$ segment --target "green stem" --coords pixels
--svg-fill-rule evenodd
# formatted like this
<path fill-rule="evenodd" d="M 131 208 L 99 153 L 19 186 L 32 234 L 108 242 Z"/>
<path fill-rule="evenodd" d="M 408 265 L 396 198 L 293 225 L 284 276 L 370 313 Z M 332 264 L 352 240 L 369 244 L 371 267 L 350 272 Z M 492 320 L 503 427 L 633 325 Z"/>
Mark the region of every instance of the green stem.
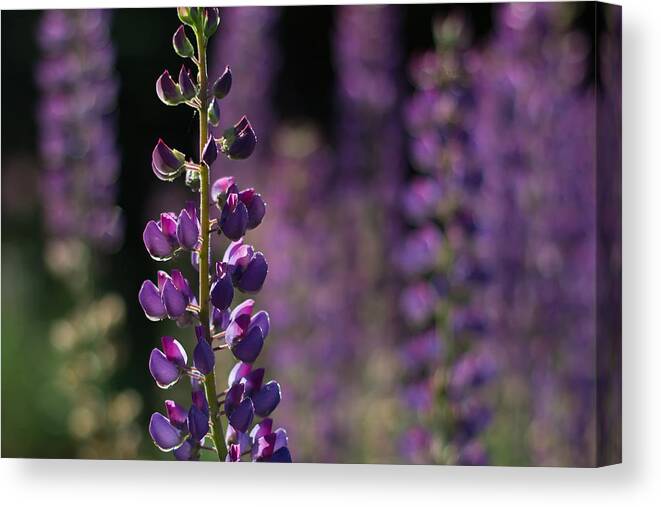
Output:
<path fill-rule="evenodd" d="M 199 115 L 199 149 L 200 171 L 200 211 L 201 233 L 202 242 L 199 254 L 199 302 L 200 308 L 199 315 L 201 324 L 205 327 L 205 336 L 211 343 L 211 335 L 209 313 L 209 246 L 210 242 L 209 233 L 209 168 L 202 161 L 203 152 L 208 136 L 207 60 L 206 55 L 206 39 L 201 30 L 195 30 L 198 53 L 198 81 L 199 87 L 198 98 L 200 102 Z M 211 434 L 219 461 L 224 461 L 227 454 L 220 415 L 215 382 L 215 371 L 205 376 L 205 392 L 210 410 Z"/>

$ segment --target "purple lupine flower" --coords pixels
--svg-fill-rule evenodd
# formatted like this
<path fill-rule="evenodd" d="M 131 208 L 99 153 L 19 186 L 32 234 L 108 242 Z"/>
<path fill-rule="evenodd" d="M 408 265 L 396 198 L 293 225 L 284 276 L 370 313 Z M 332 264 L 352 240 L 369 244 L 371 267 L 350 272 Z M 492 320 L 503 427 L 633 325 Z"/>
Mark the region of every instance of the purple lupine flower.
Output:
<path fill-rule="evenodd" d="M 187 360 L 187 356 L 181 344 L 173 338 L 166 336 L 162 338 L 162 351 L 158 349 L 153 349 L 149 359 L 149 370 L 159 387 L 166 389 L 177 382 L 181 376 L 182 369 L 186 368 Z"/>
<path fill-rule="evenodd" d="M 238 240 L 244 236 L 247 229 L 249 219 L 247 207 L 239 198 L 238 193 L 230 193 L 227 198 L 222 210 L 220 220 L 220 230 L 230 239 L 234 241 Z"/>
<path fill-rule="evenodd" d="M 199 241 L 200 227 L 196 209 L 193 202 L 189 202 L 186 206 L 180 213 L 177 220 L 176 231 L 176 237 L 181 247 L 187 250 L 194 250 L 198 244 Z"/>
<path fill-rule="evenodd" d="M 220 106 L 219 102 L 216 98 L 212 98 L 208 110 L 209 121 L 212 126 L 218 126 L 220 122 Z M 217 155 L 217 147 L 214 142 L 214 147 L 216 150 Z M 206 162 L 210 165 L 208 161 Z"/>
<path fill-rule="evenodd" d="M 192 439 L 198 441 L 203 441 L 209 430 L 209 414 L 203 411 L 195 405 L 192 405 L 188 414 L 188 426 Z"/>
<path fill-rule="evenodd" d="M 162 213 L 158 222 L 152 220 L 148 222 L 143 233 L 143 241 L 146 249 L 154 260 L 165 261 L 172 258 L 180 248 L 186 250 L 194 250 L 199 242 L 200 227 L 196 209 L 191 201 L 178 215 L 171 212 Z"/>
<path fill-rule="evenodd" d="M 175 402 L 171 400 L 166 400 L 165 402 L 167 417 L 170 423 L 174 426 L 179 429 L 187 429 L 187 412 L 185 408 Z"/>
<path fill-rule="evenodd" d="M 489 334 L 512 367 L 509 374 L 531 387 L 530 406 L 532 421 L 528 435 L 534 463 L 542 465 L 593 464 L 594 442 L 590 434 L 594 411 L 594 370 L 584 366 L 592 356 L 594 341 L 594 263 L 596 244 L 594 141 L 595 137 L 594 97 L 583 90 L 589 43 L 571 29 L 571 23 L 557 23 L 560 15 L 569 20 L 565 6 L 550 4 L 512 4 L 498 8 L 493 37 L 476 66 L 475 84 L 480 98 L 471 127 L 483 172 L 484 197 L 475 203 L 480 223 L 481 249 L 497 283 L 487 287 L 485 304 L 493 311 Z M 557 407 L 572 407 L 565 411 Z"/>
<path fill-rule="evenodd" d="M 256 193 L 252 187 L 239 192 L 239 200 L 245 205 L 248 212 L 248 220 L 247 229 L 250 230 L 254 229 L 260 225 L 266 213 L 266 204 L 259 193 Z"/>
<path fill-rule="evenodd" d="M 407 105 L 406 123 L 410 136 L 410 158 L 416 173 L 403 193 L 402 212 L 411 229 L 401 248 L 400 265 L 409 282 L 401 297 L 401 308 L 412 336 L 402 356 L 407 384 L 402 393 L 404 401 L 416 411 L 411 430 L 424 422 L 437 429 L 424 432 L 424 438 L 444 444 L 455 457 L 449 461 L 466 463 L 472 456 L 486 461 L 485 453 L 463 451 L 479 445 L 476 440 L 488 424 L 490 410 L 479 402 L 479 391 L 495 375 L 496 367 L 483 351 L 475 350 L 465 338 L 473 323 L 484 323 L 483 315 L 477 314 L 479 290 L 489 278 L 474 252 L 474 242 L 479 230 L 471 207 L 480 189 L 481 180 L 467 124 L 476 100 L 473 95 L 471 77 L 467 69 L 467 32 L 464 22 L 455 15 L 433 22 L 437 49 L 419 56 L 412 62 L 411 73 L 417 90 Z M 401 448 L 409 458 L 415 460 L 436 461 L 436 457 L 405 445 Z M 448 379 L 440 397 L 430 375 L 441 368 Z M 430 347 L 429 338 L 455 343 L 463 339 L 461 347 Z M 434 420 L 434 412 L 447 414 L 450 420 Z M 422 358 L 420 352 L 435 350 L 436 354 Z M 443 408 L 434 410 L 434 403 L 443 403 Z M 473 311 L 470 321 L 467 307 Z M 416 441 L 423 441 L 419 434 Z"/>
<path fill-rule="evenodd" d="M 191 319 L 192 310 L 189 309 L 189 305 L 196 305 L 196 301 L 188 282 L 179 270 L 172 270 L 172 276 L 163 271 L 158 272 L 158 285 L 148 280 L 143 283 L 139 292 L 139 301 L 145 314 L 149 320 L 155 321 L 162 320 L 167 317 L 176 321 L 181 326 L 187 325 Z"/>
<path fill-rule="evenodd" d="M 270 415 L 280 402 L 281 398 L 281 389 L 279 384 L 275 381 L 270 381 L 262 386 L 253 393 L 251 397 L 254 405 L 255 413 L 260 416 L 263 417 Z"/>
<path fill-rule="evenodd" d="M 268 271 L 268 266 L 262 252 L 255 252 L 252 246 L 244 244 L 243 238 L 230 244 L 224 254 L 223 261 L 227 266 L 233 282 L 236 288 L 241 291 L 249 294 L 257 292 L 262 288 Z"/>
<path fill-rule="evenodd" d="M 286 432 L 283 428 L 279 428 L 272 432 L 272 420 L 267 418 L 254 428 L 250 435 L 252 442 L 252 455 L 254 461 L 283 462 L 291 462 L 291 457 L 288 448 L 288 437 Z"/>
<path fill-rule="evenodd" d="M 252 154 L 256 147 L 257 143 L 257 137 L 247 117 L 243 116 L 233 127 L 225 132 L 221 141 L 221 149 L 230 159 L 237 160 L 242 160 L 248 158 Z"/>
<path fill-rule="evenodd" d="M 235 321 L 231 321 L 226 331 L 225 340 L 226 343 L 236 355 L 235 348 L 242 344 L 238 353 L 238 358 L 243 361 L 251 363 L 258 354 L 262 347 L 264 338 L 260 327 L 256 325 L 251 325 L 251 319 L 244 315 L 241 315 Z M 245 359 L 240 355 L 248 355 L 252 360 Z"/>
<path fill-rule="evenodd" d="M 230 91 L 232 83 L 232 74 L 229 66 L 226 66 L 225 70 L 221 76 L 217 80 L 214 84 L 213 89 L 213 94 L 215 98 L 219 99 L 223 99 Z"/>
<path fill-rule="evenodd" d="M 178 223 L 176 217 L 171 213 L 162 213 L 158 222 L 150 220 L 145 227 L 143 234 L 143 240 L 145 247 L 153 259 L 158 260 L 166 260 L 171 259 L 179 245 L 177 235 Z"/>
<path fill-rule="evenodd" d="M 193 98 L 196 93 L 196 88 L 190 76 L 188 69 L 182 65 L 178 77 L 178 82 L 180 91 L 182 96 L 184 100 L 189 100 Z"/>
<path fill-rule="evenodd" d="M 259 193 L 251 187 L 240 192 L 232 177 L 224 177 L 215 181 L 212 187 L 212 199 L 216 202 L 221 213 L 219 221 L 219 232 L 223 233 L 230 239 L 236 241 L 245 235 L 246 231 L 254 229 L 261 224 L 266 212 L 266 204 Z"/>
<path fill-rule="evenodd" d="M 183 99 L 179 85 L 175 83 L 167 70 L 166 69 L 156 81 L 156 91 L 160 100 L 167 105 L 173 106 L 179 104 Z"/>
<path fill-rule="evenodd" d="M 139 301 L 146 316 L 149 320 L 156 321 L 162 320 L 166 317 L 167 313 L 161 297 L 160 289 L 150 280 L 143 281 L 143 283 L 139 292 Z"/>
<path fill-rule="evenodd" d="M 189 58 L 194 56 L 194 49 L 191 43 L 186 34 L 184 25 L 181 25 L 174 34 L 173 39 L 173 46 L 176 52 L 180 57 L 185 58 Z"/>
<path fill-rule="evenodd" d="M 217 262 L 216 265 L 216 276 L 211 286 L 210 297 L 212 303 L 215 311 L 222 312 L 228 309 L 233 300 L 234 294 L 234 290 L 231 277 L 221 263 Z M 224 329 L 227 327 L 221 325 L 220 328 Z"/>
<path fill-rule="evenodd" d="M 198 340 L 198 344 L 195 346 L 194 353 L 194 364 L 198 371 L 204 375 L 211 373 L 215 365 L 215 357 L 211 346 L 203 337 Z"/>
<path fill-rule="evenodd" d="M 214 138 L 210 136 L 204 148 L 202 158 L 205 163 L 209 166 L 216 160 L 218 153 L 217 144 Z"/>
<path fill-rule="evenodd" d="M 121 210 L 116 206 L 117 182 L 120 166 L 120 159 L 115 140 L 114 112 L 117 101 L 118 83 L 114 69 L 115 54 L 110 38 L 110 12 L 102 10 L 53 10 L 43 14 L 38 33 L 38 40 L 43 56 L 36 70 L 36 81 L 42 95 L 38 108 L 39 134 L 39 147 L 45 171 L 42 190 L 46 228 L 51 237 L 61 240 L 78 240 L 101 251 L 113 251 L 120 245 L 123 238 L 123 220 Z"/>
<path fill-rule="evenodd" d="M 225 98 L 231 87 L 231 75 L 228 69 L 212 87 L 205 72 L 206 54 L 194 55 L 194 49 L 186 34 L 187 28 L 195 34 L 197 46 L 202 51 L 219 24 L 218 8 L 177 8 L 182 24 L 173 36 L 173 47 L 179 56 L 192 59 L 198 67 L 198 83 L 194 83 L 186 66 L 182 66 L 177 84 L 166 71 L 157 81 L 157 95 L 168 105 L 184 104 L 197 110 L 200 121 L 200 140 L 203 144 L 196 163 L 159 140 L 152 154 L 152 166 L 157 178 L 173 182 L 185 169 L 187 186 L 201 194 L 199 208 L 189 201 L 179 214 L 163 213 L 159 222 L 149 221 L 143 236 L 146 249 L 155 260 L 163 261 L 171 258 L 180 250 L 191 250 L 191 264 L 200 274 L 199 297 L 195 297 L 188 281 L 180 270 L 158 271 L 157 284 L 145 280 L 139 292 L 139 301 L 148 319 L 156 321 L 171 318 L 181 327 L 195 325 L 196 344 L 193 351 L 193 364 L 189 367 L 185 351 L 178 341 L 170 337 L 162 337 L 162 350 L 152 349 L 148 367 L 159 388 L 170 388 L 184 376 L 190 377 L 192 402 L 188 411 L 170 400 L 166 402 L 167 418 L 158 412 L 152 415 L 149 431 L 156 446 L 163 451 L 172 450 L 176 460 L 198 460 L 206 438 L 211 438 L 218 460 L 240 461 L 242 455 L 252 453 L 254 461 L 291 461 L 286 435 L 282 429 L 263 437 L 269 442 L 253 441 L 247 436 L 255 416 L 267 417 L 282 399 L 280 385 L 273 380 L 262 385 L 264 370 L 243 366 L 235 367 L 232 374 L 236 380 L 219 397 L 216 393 L 215 375 L 217 364 L 214 352 L 228 348 L 243 364 L 253 363 L 258 357 L 270 327 L 269 316 L 264 310 L 252 315 L 254 300 L 247 300 L 230 310 L 235 289 L 255 294 L 261 289 L 268 271 L 264 255 L 242 241 L 246 231 L 257 227 L 265 216 L 265 202 L 252 187 L 240 193 L 231 176 L 220 178 L 210 190 L 210 168 L 221 151 L 231 160 L 250 157 L 258 139 L 245 115 L 219 139 L 208 134 L 211 125 L 217 125 L 221 119 L 216 99 Z M 210 273 L 211 254 L 210 235 L 213 226 L 234 242 L 226 250 L 223 261 L 215 263 L 215 271 Z M 222 209 L 219 220 L 209 218 L 209 197 Z M 223 415 L 228 424 L 228 431 L 222 435 Z M 224 340 L 225 344 L 214 347 L 214 340 Z"/>
<path fill-rule="evenodd" d="M 183 171 L 185 164 L 185 157 L 182 153 L 172 149 L 159 139 L 152 153 L 152 168 L 156 176 L 163 181 L 171 181 L 177 178 Z"/>
<path fill-rule="evenodd" d="M 159 413 L 154 413 L 150 419 L 149 428 L 149 432 L 156 446 L 163 451 L 168 451 L 178 448 L 182 443 L 182 432 L 173 426 L 166 417 Z"/>
<path fill-rule="evenodd" d="M 153 349 L 149 361 L 149 370 L 159 387 L 166 388 L 176 383 L 180 377 L 180 371 L 177 365 L 167 359 L 164 353 L 157 349 Z"/>

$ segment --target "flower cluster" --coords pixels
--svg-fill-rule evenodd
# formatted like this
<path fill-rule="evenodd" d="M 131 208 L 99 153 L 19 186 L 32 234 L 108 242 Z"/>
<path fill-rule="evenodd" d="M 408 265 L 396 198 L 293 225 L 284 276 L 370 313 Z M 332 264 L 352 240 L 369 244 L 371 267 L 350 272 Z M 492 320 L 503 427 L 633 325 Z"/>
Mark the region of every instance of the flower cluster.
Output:
<path fill-rule="evenodd" d="M 112 114 L 115 107 L 118 84 L 114 71 L 114 54 L 109 35 L 109 12 L 101 10 L 53 10 L 46 13 L 42 19 L 38 33 L 38 41 L 44 56 L 37 69 L 36 80 L 42 94 L 39 106 L 40 150 L 46 171 L 43 180 L 43 193 L 46 226 L 51 235 L 63 240 L 78 239 L 102 250 L 112 250 L 121 243 L 123 232 L 122 212 L 116 205 L 116 182 L 121 166 L 114 140 L 115 136 Z"/>
<path fill-rule="evenodd" d="M 478 341 L 485 333 L 485 316 L 477 299 L 489 277 L 477 255 L 476 240 L 480 230 L 473 207 L 479 196 L 482 176 L 475 159 L 468 123 L 475 101 L 467 66 L 468 29 L 460 17 L 450 16 L 434 23 L 436 50 L 423 54 L 412 62 L 412 77 L 417 90 L 407 106 L 407 127 L 411 137 L 410 156 L 415 171 L 410 180 L 402 206 L 404 217 L 409 226 L 409 233 L 400 250 L 399 266 L 409 283 L 401 294 L 400 305 L 411 336 L 401 351 L 406 387 L 403 391 L 404 402 L 418 414 L 402 441 L 402 450 L 408 459 L 421 462 L 447 462 L 461 464 L 486 464 L 487 456 L 478 438 L 490 420 L 490 412 L 479 393 L 495 373 L 495 365 Z M 439 445 L 435 447 L 428 444 L 435 439 Z"/>
<path fill-rule="evenodd" d="M 219 13 L 217 8 L 177 8 L 182 24 L 174 34 L 173 45 L 178 56 L 192 60 L 198 66 L 197 81 L 184 65 L 175 83 L 167 70 L 157 79 L 156 94 L 167 105 L 185 104 L 197 110 L 200 120 L 199 156 L 198 163 L 159 140 L 152 154 L 152 168 L 158 179 L 172 181 L 185 174 L 186 185 L 200 193 L 199 209 L 191 201 L 178 213 L 166 212 L 146 224 L 143 236 L 145 246 L 152 259 L 165 262 L 182 252 L 189 252 L 192 268 L 199 273 L 199 290 L 197 296 L 180 270 L 159 271 L 156 283 L 146 279 L 139 292 L 139 301 L 147 318 L 153 321 L 172 319 L 180 327 L 195 326 L 195 344 L 190 362 L 183 345 L 174 337 L 162 336 L 161 347 L 153 349 L 149 359 L 149 370 L 159 388 L 168 389 L 186 376 L 191 384 L 191 405 L 187 409 L 170 400 L 165 403 L 166 414 L 153 413 L 148 430 L 156 446 L 163 451 L 172 451 L 177 460 L 198 460 L 202 449 L 215 450 L 220 460 L 237 461 L 249 453 L 253 461 L 291 462 L 285 429 L 274 429 L 270 415 L 281 401 L 281 388 L 275 380 L 264 382 L 264 368 L 253 368 L 269 333 L 270 321 L 267 311 L 254 311 L 255 301 L 249 298 L 230 308 L 238 294 L 255 294 L 261 290 L 269 268 L 263 254 L 244 241 L 246 232 L 259 226 L 265 216 L 266 203 L 252 187 L 240 191 L 233 177 L 221 177 L 210 186 L 210 167 L 221 153 L 231 160 L 246 159 L 254 152 L 257 139 L 250 123 L 245 116 L 217 138 L 209 134 L 210 127 L 219 125 L 219 101 L 231 93 L 232 75 L 228 67 L 212 85 L 207 82 L 206 51 L 208 41 L 219 25 Z M 229 376 L 228 387 L 218 395 L 215 377 L 216 352 L 228 350 L 238 361 Z M 222 258 L 209 269 L 213 258 L 210 243 L 212 233 L 231 240 Z M 209 207 L 217 206 L 220 218 L 209 220 Z M 186 33 L 187 27 L 195 34 L 197 54 Z M 227 420 L 227 432 L 223 434 L 223 418 Z M 204 445 L 210 435 L 213 447 Z"/>
<path fill-rule="evenodd" d="M 505 4 L 498 9 L 492 38 L 476 66 L 476 88 L 480 98 L 471 126 L 480 165 L 484 170 L 484 192 L 477 208 L 484 233 L 483 253 L 496 281 L 485 291 L 485 307 L 492 311 L 490 336 L 508 358 L 507 375 L 531 387 L 530 405 L 516 408 L 530 411 L 531 424 L 527 435 L 534 462 L 541 465 L 590 464 L 596 448 L 591 430 L 595 423 L 595 369 L 585 368 L 595 355 L 594 289 L 596 248 L 595 127 L 595 98 L 582 87 L 590 64 L 589 41 L 573 29 L 571 10 L 560 4 Z"/>

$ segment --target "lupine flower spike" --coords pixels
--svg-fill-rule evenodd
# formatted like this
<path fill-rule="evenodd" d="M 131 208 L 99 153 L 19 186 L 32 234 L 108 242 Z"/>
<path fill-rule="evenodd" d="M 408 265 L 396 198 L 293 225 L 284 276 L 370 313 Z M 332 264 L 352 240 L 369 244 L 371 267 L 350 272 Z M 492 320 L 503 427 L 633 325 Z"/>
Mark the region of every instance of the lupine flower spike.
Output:
<path fill-rule="evenodd" d="M 476 101 L 467 62 L 468 28 L 461 18 L 452 15 L 434 23 L 436 50 L 428 52 L 413 61 L 412 75 L 416 90 L 407 107 L 407 126 L 411 139 L 410 154 L 417 174 L 411 181 L 402 200 L 402 215 L 410 227 L 410 233 L 399 253 L 399 264 L 408 284 L 402 295 L 401 308 L 411 334 L 401 353 L 406 375 L 410 380 L 403 392 L 404 402 L 415 416 L 402 440 L 402 453 L 413 462 L 437 462 L 468 465 L 488 464 L 488 456 L 479 438 L 490 421 L 490 407 L 482 401 L 480 389 L 495 375 L 495 364 L 474 339 L 483 335 L 486 327 L 486 317 L 477 298 L 489 278 L 476 252 L 476 243 L 480 235 L 472 206 L 480 194 L 482 175 L 477 163 L 467 123 Z M 442 383 L 434 371 L 444 371 Z M 443 450 L 434 454 L 435 447 Z"/>
<path fill-rule="evenodd" d="M 187 186 L 199 195 L 199 205 L 188 201 L 179 212 L 167 211 L 145 225 L 143 239 L 147 252 L 155 261 L 167 261 L 184 252 L 191 256 L 192 268 L 199 274 L 197 297 L 181 270 L 158 271 L 156 282 L 146 279 L 139 292 L 139 302 L 147 318 L 153 321 L 172 319 L 182 328 L 194 326 L 194 345 L 191 362 L 181 341 L 168 335 L 161 338 L 161 347 L 152 349 L 148 363 L 150 372 L 159 388 L 168 389 L 188 378 L 191 389 L 191 405 L 187 409 L 170 400 L 165 402 L 165 414 L 154 412 L 149 423 L 149 433 L 156 446 L 164 452 L 172 451 L 176 460 L 197 460 L 203 450 L 213 450 L 220 461 L 240 461 L 244 456 L 256 461 L 291 462 L 286 430 L 279 428 L 273 430 L 270 416 L 282 398 L 280 385 L 274 379 L 264 383 L 264 368 L 253 369 L 269 333 L 270 321 L 267 311 L 254 311 L 255 301 L 250 298 L 231 309 L 236 290 L 249 294 L 257 294 L 265 282 L 268 266 L 263 254 L 244 242 L 246 232 L 259 226 L 266 214 L 266 203 L 253 187 L 239 191 L 232 176 L 221 177 L 210 186 L 211 167 L 222 153 L 230 159 L 246 159 L 253 153 L 258 139 L 245 115 L 218 140 L 210 133 L 210 125 L 217 126 L 222 120 L 220 102 L 228 96 L 232 85 L 232 75 L 228 66 L 212 86 L 208 82 L 205 50 L 220 21 L 218 8 L 177 8 L 181 23 L 171 40 L 175 53 L 197 65 L 197 74 L 183 64 L 175 81 L 166 69 L 156 81 L 156 92 L 161 101 L 170 106 L 185 105 L 196 109 L 200 122 L 199 152 L 196 157 L 187 156 L 159 140 L 152 153 L 152 170 L 158 179 L 171 182 L 184 173 Z M 216 381 L 216 352 L 226 351 L 239 360 L 230 373 L 228 388 L 218 396 Z M 228 239 L 227 249 L 209 272 L 214 253 L 209 250 L 212 229 Z M 220 219 L 212 224 L 209 218 L 210 199 L 220 210 Z M 186 31 L 194 35 L 198 54 Z"/>

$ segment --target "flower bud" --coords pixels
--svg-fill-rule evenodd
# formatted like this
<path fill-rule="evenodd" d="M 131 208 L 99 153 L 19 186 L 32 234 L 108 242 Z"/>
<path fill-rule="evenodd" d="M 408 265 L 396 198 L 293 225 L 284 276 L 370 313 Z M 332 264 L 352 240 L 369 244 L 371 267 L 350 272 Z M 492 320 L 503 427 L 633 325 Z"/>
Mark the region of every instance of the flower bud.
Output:
<path fill-rule="evenodd" d="M 247 159 L 253 152 L 257 143 L 257 138 L 253 129 L 246 117 L 244 115 L 239 122 L 232 128 L 225 131 L 223 138 L 223 152 L 231 159 Z"/>
<path fill-rule="evenodd" d="M 215 139 L 211 136 L 210 136 L 203 150 L 202 158 L 205 163 L 210 167 L 217 157 L 217 147 Z"/>
<path fill-rule="evenodd" d="M 192 80 L 189 71 L 183 64 L 179 72 L 178 81 L 182 99 L 188 101 L 195 97 L 197 91 L 195 84 Z"/>
<path fill-rule="evenodd" d="M 220 109 L 218 101 L 213 97 L 208 107 L 208 119 L 210 123 L 214 126 L 218 126 L 220 122 Z"/>
<path fill-rule="evenodd" d="M 191 437 L 194 441 L 203 441 L 209 430 L 209 415 L 194 405 L 189 409 L 188 424 Z"/>
<path fill-rule="evenodd" d="M 160 100 L 167 105 L 174 106 L 180 103 L 183 99 L 180 89 L 174 81 L 167 70 L 156 80 L 156 91 Z"/>
<path fill-rule="evenodd" d="M 191 387 L 192 391 L 191 395 L 192 403 L 195 406 L 204 413 L 209 414 L 209 406 L 205 394 L 204 389 L 202 385 L 198 379 L 191 379 Z"/>
<path fill-rule="evenodd" d="M 232 83 L 232 75 L 231 70 L 229 66 L 227 66 L 224 71 L 222 75 L 217 79 L 212 88 L 212 92 L 215 98 L 222 99 L 227 96 L 231 89 Z"/>
<path fill-rule="evenodd" d="M 206 375 L 212 372 L 215 364 L 215 359 L 212 347 L 203 337 L 194 348 L 193 358 L 195 367 L 204 375 Z"/>
<path fill-rule="evenodd" d="M 186 429 L 187 421 L 187 411 L 181 406 L 175 402 L 171 400 L 166 400 L 165 405 L 168 419 L 171 424 L 175 427 L 179 429 Z"/>
<path fill-rule="evenodd" d="M 194 18 L 192 12 L 197 8 L 185 7 L 177 7 L 177 13 L 179 18 L 181 22 L 189 26 L 194 26 Z"/>
<path fill-rule="evenodd" d="M 194 56 L 194 49 L 192 44 L 188 38 L 185 31 L 185 28 L 182 24 L 177 30 L 174 35 L 172 40 L 174 49 L 177 54 L 178 55 L 183 58 L 189 58 Z"/>
<path fill-rule="evenodd" d="M 163 451 L 169 451 L 175 449 L 181 444 L 182 438 L 181 432 L 170 423 L 165 416 L 157 412 L 152 414 L 149 425 L 149 433 L 156 446 Z"/>
<path fill-rule="evenodd" d="M 216 31 L 219 25 L 220 20 L 218 8 L 212 7 L 214 8 L 204 8 L 204 35 L 208 38 L 212 36 Z"/>
<path fill-rule="evenodd" d="M 196 209 L 192 208 L 193 209 L 185 209 L 180 212 L 177 222 L 176 233 L 177 240 L 182 247 L 187 250 L 193 250 L 197 245 L 199 241 L 200 229 L 200 225 L 197 219 Z"/>
<path fill-rule="evenodd" d="M 224 311 L 231 305 L 233 298 L 234 290 L 230 276 L 226 273 L 223 273 L 212 285 L 210 291 L 210 299 L 215 308 L 220 311 Z"/>
<path fill-rule="evenodd" d="M 152 153 L 152 168 L 156 176 L 163 181 L 172 181 L 178 177 L 184 169 L 185 157 L 182 153 L 169 148 L 160 138 Z"/>

